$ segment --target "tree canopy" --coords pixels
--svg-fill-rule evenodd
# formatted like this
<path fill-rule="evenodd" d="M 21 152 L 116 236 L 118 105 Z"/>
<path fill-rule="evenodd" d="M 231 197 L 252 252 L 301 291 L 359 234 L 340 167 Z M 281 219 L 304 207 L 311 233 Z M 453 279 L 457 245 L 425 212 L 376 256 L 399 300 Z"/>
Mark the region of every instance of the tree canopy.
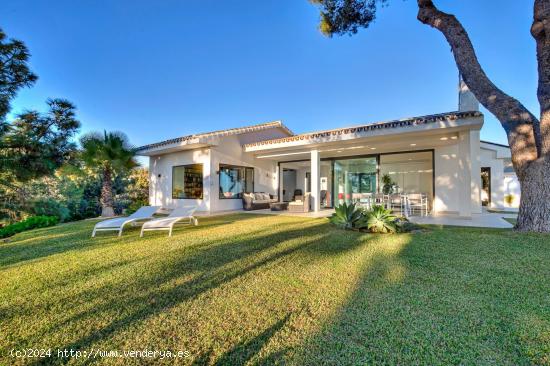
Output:
<path fill-rule="evenodd" d="M 34 179 L 53 174 L 58 168 L 71 159 L 76 150 L 76 145 L 73 141 L 74 136 L 80 128 L 80 124 L 75 115 L 75 105 L 64 99 L 47 99 L 48 110 L 46 113 L 30 110 L 24 111 L 8 121 L 8 115 L 11 103 L 20 89 L 32 86 L 38 78 L 30 69 L 28 65 L 30 54 L 24 43 L 18 40 L 8 39 L 5 33 L 0 29 L 0 213 L 8 213 L 11 218 L 18 216 L 16 211 L 19 202 L 25 199 L 22 189 L 26 183 Z"/>
<path fill-rule="evenodd" d="M 26 46 L 21 41 L 10 39 L 8 40 L 6 35 L 0 28 L 0 122 L 5 129 L 3 120 L 10 110 L 10 102 L 16 95 L 20 88 L 32 86 L 37 81 L 37 76 L 29 69 L 28 64 L 30 55 Z"/>
<path fill-rule="evenodd" d="M 322 33 L 328 36 L 335 34 L 339 35 L 346 34 L 356 34 L 359 28 L 367 28 L 375 20 L 376 14 L 377 6 L 387 2 L 387 0 L 311 0 L 312 3 L 319 5 L 320 9 L 320 23 L 319 27 Z"/>
<path fill-rule="evenodd" d="M 91 168 L 97 168 L 101 170 L 107 166 L 115 172 L 125 171 L 133 168 L 137 166 L 134 156 L 135 154 L 134 149 L 130 144 L 126 135 L 121 132 L 109 132 L 109 134 L 105 130 L 103 134 L 95 132 L 89 133 L 85 135 L 81 138 L 82 151 L 81 156 L 82 160 Z"/>
<path fill-rule="evenodd" d="M 44 114 L 34 111 L 27 111 L 18 115 L 12 123 L 6 123 L 5 133 L 0 137 L 0 170 L 5 173 L 9 172 L 12 179 L 22 182 L 52 173 L 70 159 L 76 149 L 76 144 L 71 140 L 80 127 L 80 122 L 75 118 L 75 106 L 65 99 L 51 99 L 46 102 L 49 107 L 49 112 Z"/>
<path fill-rule="evenodd" d="M 102 174 L 102 189 L 101 194 L 102 216 L 114 216 L 114 206 L 112 180 L 113 173 L 123 173 L 128 171 L 138 165 L 134 158 L 135 154 L 134 148 L 129 144 L 127 136 L 120 132 L 108 132 L 104 131 L 103 135 L 99 133 L 94 132 L 84 135 L 81 139 L 82 150 L 80 157 L 89 168 L 98 171 Z"/>

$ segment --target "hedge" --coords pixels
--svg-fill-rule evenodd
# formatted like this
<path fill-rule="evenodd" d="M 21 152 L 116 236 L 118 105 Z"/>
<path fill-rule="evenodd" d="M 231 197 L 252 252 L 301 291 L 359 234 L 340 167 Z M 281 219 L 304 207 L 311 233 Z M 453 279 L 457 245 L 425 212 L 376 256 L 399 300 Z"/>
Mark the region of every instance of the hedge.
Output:
<path fill-rule="evenodd" d="M 24 220 L 4 227 L 0 229 L 0 238 L 6 238 L 14 235 L 21 232 L 38 228 L 47 227 L 56 225 L 59 221 L 58 217 L 52 216 L 33 216 Z"/>

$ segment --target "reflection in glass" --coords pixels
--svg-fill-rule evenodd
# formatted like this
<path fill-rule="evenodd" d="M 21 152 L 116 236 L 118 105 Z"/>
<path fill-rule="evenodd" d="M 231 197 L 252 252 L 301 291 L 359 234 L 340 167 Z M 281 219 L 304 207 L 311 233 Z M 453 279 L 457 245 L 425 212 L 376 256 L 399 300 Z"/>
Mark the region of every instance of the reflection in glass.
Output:
<path fill-rule="evenodd" d="M 219 177 L 219 188 L 220 186 L 219 198 L 233 198 L 237 199 L 242 198 L 242 193 L 247 192 L 253 192 L 254 190 L 253 185 L 254 169 L 246 167 L 234 166 L 220 164 Z"/>
<path fill-rule="evenodd" d="M 334 188 L 336 204 L 348 203 L 360 201 L 376 192 L 377 188 L 377 161 L 375 157 L 361 158 L 338 160 L 334 160 Z"/>
<path fill-rule="evenodd" d="M 420 193 L 426 195 L 431 202 L 433 191 L 433 159 L 432 152 L 417 152 L 382 155 L 380 157 L 380 176 L 386 178 L 381 180 L 387 185 L 386 190 L 391 194 L 411 194 Z"/>

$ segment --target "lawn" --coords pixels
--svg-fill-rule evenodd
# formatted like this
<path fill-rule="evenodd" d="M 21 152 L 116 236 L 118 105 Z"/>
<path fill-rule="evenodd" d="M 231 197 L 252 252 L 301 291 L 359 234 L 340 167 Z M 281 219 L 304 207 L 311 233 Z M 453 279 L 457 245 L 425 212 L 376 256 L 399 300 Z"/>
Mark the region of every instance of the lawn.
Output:
<path fill-rule="evenodd" d="M 418 234 L 373 235 L 336 229 L 324 219 L 239 214 L 201 219 L 200 226 L 179 228 L 170 239 L 165 232 L 151 232 L 141 239 L 136 228 L 119 237 L 103 232 L 96 239 L 89 238 L 94 221 L 76 222 L 19 234 L 0 246 L 0 364 L 29 364 L 52 363 L 87 364 L 92 360 L 104 364 L 141 363 L 144 359 L 107 357 L 93 359 L 58 358 L 57 349 L 100 352 L 133 350 L 184 351 L 183 358 L 146 360 L 151 364 L 273 364 L 310 365 L 403 364 L 550 365 L 550 236 L 517 234 L 511 231 L 467 228 L 434 228 Z M 11 349 L 52 349 L 52 358 L 11 358 Z"/>

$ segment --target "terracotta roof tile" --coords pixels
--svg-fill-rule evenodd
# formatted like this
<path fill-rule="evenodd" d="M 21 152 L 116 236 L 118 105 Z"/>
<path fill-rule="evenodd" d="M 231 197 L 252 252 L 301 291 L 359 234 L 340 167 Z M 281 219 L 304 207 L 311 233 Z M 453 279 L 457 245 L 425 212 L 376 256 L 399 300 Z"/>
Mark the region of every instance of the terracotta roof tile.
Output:
<path fill-rule="evenodd" d="M 453 112 L 423 116 L 397 120 L 367 124 L 359 126 L 348 127 L 330 130 L 320 131 L 296 135 L 288 137 L 262 141 L 242 145 L 246 147 L 260 146 L 281 143 L 327 137 L 333 135 L 337 135 L 353 133 L 383 129 L 409 126 L 413 126 L 441 121 L 454 120 L 471 117 L 479 117 L 484 115 L 478 111 L 472 111 L 470 112 Z"/>
<path fill-rule="evenodd" d="M 142 146 L 137 148 L 135 152 L 140 152 L 151 149 L 163 146 L 179 143 L 193 139 L 197 138 L 229 135 L 242 134 L 242 133 L 259 131 L 267 129 L 279 127 L 286 131 L 290 136 L 294 134 L 280 121 L 274 121 L 272 122 L 262 123 L 260 124 L 236 128 L 189 135 L 175 138 L 163 141 Z"/>

